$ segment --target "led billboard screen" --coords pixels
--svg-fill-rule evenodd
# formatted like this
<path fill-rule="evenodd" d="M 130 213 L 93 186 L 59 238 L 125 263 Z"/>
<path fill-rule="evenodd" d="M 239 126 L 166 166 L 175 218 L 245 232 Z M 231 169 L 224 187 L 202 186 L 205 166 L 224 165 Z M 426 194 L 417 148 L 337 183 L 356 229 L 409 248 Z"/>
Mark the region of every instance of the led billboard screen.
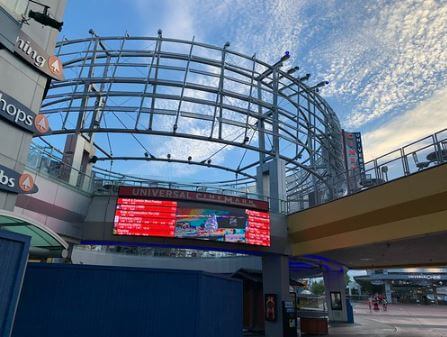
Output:
<path fill-rule="evenodd" d="M 259 210 L 201 202 L 182 200 L 135 198 L 135 197 L 118 197 L 114 221 L 114 235 L 165 237 L 210 240 L 265 246 L 270 246 L 270 222 L 269 211 Z"/>

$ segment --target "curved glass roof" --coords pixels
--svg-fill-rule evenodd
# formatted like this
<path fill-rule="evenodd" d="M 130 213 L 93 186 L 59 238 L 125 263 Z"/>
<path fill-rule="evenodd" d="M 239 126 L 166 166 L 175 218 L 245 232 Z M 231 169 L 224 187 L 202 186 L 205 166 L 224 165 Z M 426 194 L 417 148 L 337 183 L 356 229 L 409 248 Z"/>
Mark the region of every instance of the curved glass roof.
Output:
<path fill-rule="evenodd" d="M 29 236 L 31 237 L 30 254 L 31 256 L 36 255 L 43 257 L 55 257 L 62 256 L 63 251 L 68 248 L 68 243 L 46 226 L 36 223 L 31 220 L 23 218 L 14 214 L 2 214 L 6 212 L 2 212 L 0 215 L 0 229 L 20 234 Z"/>

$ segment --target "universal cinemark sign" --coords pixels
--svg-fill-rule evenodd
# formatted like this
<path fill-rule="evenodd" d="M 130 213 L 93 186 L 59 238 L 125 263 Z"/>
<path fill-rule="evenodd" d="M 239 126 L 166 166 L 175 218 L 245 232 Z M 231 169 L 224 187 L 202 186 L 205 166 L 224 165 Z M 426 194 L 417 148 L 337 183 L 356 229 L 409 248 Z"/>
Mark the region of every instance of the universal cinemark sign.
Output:
<path fill-rule="evenodd" d="M 30 174 L 26 173 L 21 174 L 2 165 L 0 165 L 0 190 L 2 190 L 14 193 L 26 194 L 30 194 L 38 192 L 38 188 L 34 182 L 34 178 Z"/>
<path fill-rule="evenodd" d="M 21 128 L 36 134 L 46 134 L 49 130 L 49 124 L 47 119 L 44 115 L 40 114 L 37 115 L 25 106 L 15 99 L 1 91 L 0 92 L 0 117 Z"/>
<path fill-rule="evenodd" d="M 45 50 L 41 47 L 26 34 L 24 32 L 20 31 L 15 44 L 14 52 L 21 56 L 25 61 L 29 63 L 34 67 L 54 79 L 59 80 L 64 80 L 63 72 L 63 68 L 62 63 L 59 58 L 53 55 L 48 55 Z"/>
<path fill-rule="evenodd" d="M 232 196 L 202 192 L 196 192 L 181 190 L 157 188 L 149 188 L 137 187 L 121 186 L 119 189 L 119 197 L 133 197 L 155 199 L 187 200 L 191 201 L 206 202 L 224 204 L 267 211 L 269 210 L 269 203 L 261 200 L 250 199 Z"/>

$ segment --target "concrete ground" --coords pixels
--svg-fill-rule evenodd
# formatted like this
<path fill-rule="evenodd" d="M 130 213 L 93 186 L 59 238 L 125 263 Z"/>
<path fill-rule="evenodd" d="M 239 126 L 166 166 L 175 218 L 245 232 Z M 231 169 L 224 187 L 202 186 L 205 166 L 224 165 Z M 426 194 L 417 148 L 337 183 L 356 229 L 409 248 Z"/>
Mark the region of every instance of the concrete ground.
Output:
<path fill-rule="evenodd" d="M 423 305 L 388 305 L 388 311 L 370 312 L 367 303 L 354 303 L 354 324 L 331 324 L 329 328 L 329 337 L 350 337 L 354 336 L 369 337 L 447 337 L 447 306 Z M 244 336 L 261 337 L 265 335 L 252 333 Z"/>
<path fill-rule="evenodd" d="M 330 328 L 330 336 L 340 337 L 349 336 L 388 337 L 396 336 L 409 337 L 447 337 L 447 306 L 423 305 L 388 305 L 388 311 L 370 312 L 367 304 L 362 303 L 358 303 L 354 305 L 354 314 L 355 324 L 332 324 Z"/>

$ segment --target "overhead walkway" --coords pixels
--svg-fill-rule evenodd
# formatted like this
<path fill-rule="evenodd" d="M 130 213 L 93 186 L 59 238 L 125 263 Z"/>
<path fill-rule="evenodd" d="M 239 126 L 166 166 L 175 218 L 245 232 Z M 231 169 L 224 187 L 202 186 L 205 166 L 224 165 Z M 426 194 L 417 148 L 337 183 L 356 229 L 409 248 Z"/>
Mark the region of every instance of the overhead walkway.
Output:
<path fill-rule="evenodd" d="M 352 268 L 382 267 L 420 265 L 447 265 L 447 258 L 445 242 L 447 242 L 447 164 L 443 164 L 337 200 L 293 214 L 288 217 L 289 237 L 292 249 L 292 255 L 297 256 L 317 255 L 324 259 L 336 261 Z"/>
<path fill-rule="evenodd" d="M 418 141 L 368 162 L 365 174 L 356 189 L 338 189 L 336 194 L 331 194 L 326 187 L 315 190 L 315 197 L 309 197 L 312 192 L 307 189 L 296 192 L 308 197 L 288 201 L 289 214 L 272 215 L 272 247 L 257 249 L 257 253 L 276 253 L 294 256 L 291 262 L 302 268 L 310 260 L 318 266 L 327 263 L 355 268 L 433 265 L 446 265 L 445 243 L 447 238 L 447 150 L 447 129 Z M 216 242 L 138 237 L 134 238 L 113 236 L 113 207 L 119 185 L 172 188 L 211 192 L 253 198 L 259 198 L 248 185 L 244 190 L 232 189 L 228 186 L 181 185 L 173 183 L 139 179 L 98 170 L 90 177 L 78 173 L 78 179 L 67 180 L 66 171 L 73 169 L 65 166 L 59 156 L 32 149 L 27 169 L 36 176 L 39 192 L 34 195 L 20 195 L 16 205 L 15 214 L 25 214 L 39 223 L 44 223 L 66 240 L 74 243 L 85 242 L 100 242 L 114 244 L 126 243 L 163 245 L 181 247 L 198 246 L 202 249 L 240 249 L 240 247 L 228 245 L 216 247 Z M 299 206 L 303 210 L 292 214 L 293 206 Z M 310 202 L 311 198 L 315 204 L 312 208 Z M 285 227 L 288 222 L 288 234 Z"/>

